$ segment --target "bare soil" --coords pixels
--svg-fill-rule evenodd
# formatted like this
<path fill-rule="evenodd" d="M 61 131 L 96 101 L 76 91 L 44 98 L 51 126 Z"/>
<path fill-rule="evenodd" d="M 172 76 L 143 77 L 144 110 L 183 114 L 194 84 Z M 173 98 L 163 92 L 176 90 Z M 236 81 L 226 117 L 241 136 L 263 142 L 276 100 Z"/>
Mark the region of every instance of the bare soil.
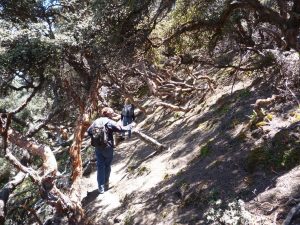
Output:
<path fill-rule="evenodd" d="M 100 196 L 97 191 L 96 171 L 83 179 L 83 193 L 87 193 L 82 202 L 86 212 L 85 223 L 91 225 L 122 224 L 127 225 L 140 224 L 171 225 L 178 224 L 185 225 L 208 224 L 281 224 L 292 207 L 297 204 L 297 199 L 300 195 L 300 166 L 291 168 L 283 166 L 277 168 L 270 164 L 259 163 L 261 159 L 260 154 L 256 155 L 260 148 L 271 145 L 270 149 L 275 149 L 279 139 L 282 146 L 287 146 L 293 135 L 298 135 L 297 125 L 293 127 L 297 119 L 295 115 L 298 109 L 295 102 L 272 104 L 265 109 L 266 115 L 271 114 L 268 121 L 262 126 L 251 128 L 242 135 L 238 135 L 240 130 L 246 126 L 253 115 L 253 106 L 257 99 L 269 98 L 274 92 L 271 85 L 266 82 L 258 89 L 256 82 L 245 80 L 237 83 L 234 88 L 230 85 L 221 88 L 188 113 L 176 113 L 163 108 L 157 108 L 154 113 L 139 121 L 138 125 L 139 129 L 168 146 L 168 150 L 157 152 L 155 148 L 144 143 L 134 136 L 126 140 L 116 147 L 112 169 L 110 189 Z M 215 221 L 209 219 L 207 215 L 210 209 L 224 213 L 232 202 L 242 201 L 248 216 L 246 222 L 233 222 L 229 219 L 225 222 L 216 215 Z M 300 224 L 296 217 L 292 224 Z M 282 142 L 287 136 L 287 143 Z M 296 144 L 296 149 L 300 150 Z"/>

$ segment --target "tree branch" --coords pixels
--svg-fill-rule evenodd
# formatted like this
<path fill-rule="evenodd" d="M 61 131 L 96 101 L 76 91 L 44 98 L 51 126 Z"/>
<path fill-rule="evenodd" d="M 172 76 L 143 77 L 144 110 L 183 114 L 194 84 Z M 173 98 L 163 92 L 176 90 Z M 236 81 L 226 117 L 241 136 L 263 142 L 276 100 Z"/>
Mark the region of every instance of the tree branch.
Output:
<path fill-rule="evenodd" d="M 37 132 L 50 122 L 53 117 L 62 112 L 63 111 L 59 108 L 56 109 L 52 112 L 41 122 L 35 126 L 29 129 L 26 135 L 26 136 L 30 137 L 34 136 Z"/>
<path fill-rule="evenodd" d="M 17 186 L 23 182 L 26 176 L 26 174 L 22 172 L 19 172 L 14 178 L 3 187 L 0 191 L 0 224 L 2 225 L 4 224 L 7 211 L 7 209 L 6 205 L 10 195 L 16 188 Z"/>
<path fill-rule="evenodd" d="M 44 82 L 44 77 L 42 76 L 40 76 L 40 81 L 39 85 L 34 88 L 32 93 L 30 95 L 24 102 L 21 106 L 9 113 L 14 114 L 15 114 L 23 110 L 36 94 L 40 89 L 42 85 Z"/>
<path fill-rule="evenodd" d="M 226 23 L 232 14 L 236 9 L 251 9 L 259 13 L 260 18 L 259 18 L 261 22 L 268 22 L 277 26 L 283 29 L 283 26 L 286 21 L 275 11 L 269 8 L 264 6 L 257 0 L 250 0 L 252 1 L 244 0 L 236 0 L 230 2 L 225 8 L 220 17 L 216 20 L 209 20 L 203 19 L 205 20 L 191 21 L 186 23 L 182 25 L 169 37 L 164 40 L 162 44 L 167 44 L 173 39 L 179 36 L 184 33 L 198 30 L 203 29 L 214 31 L 217 33 L 220 33 L 220 31 Z"/>

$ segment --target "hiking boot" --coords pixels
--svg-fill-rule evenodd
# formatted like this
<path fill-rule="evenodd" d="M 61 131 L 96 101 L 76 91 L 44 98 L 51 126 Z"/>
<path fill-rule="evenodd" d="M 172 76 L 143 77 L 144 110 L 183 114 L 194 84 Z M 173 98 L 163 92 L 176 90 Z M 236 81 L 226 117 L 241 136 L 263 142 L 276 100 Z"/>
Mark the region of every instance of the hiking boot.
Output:
<path fill-rule="evenodd" d="M 103 194 L 105 190 L 105 189 L 104 185 L 100 185 L 99 189 L 98 187 L 99 194 Z"/>

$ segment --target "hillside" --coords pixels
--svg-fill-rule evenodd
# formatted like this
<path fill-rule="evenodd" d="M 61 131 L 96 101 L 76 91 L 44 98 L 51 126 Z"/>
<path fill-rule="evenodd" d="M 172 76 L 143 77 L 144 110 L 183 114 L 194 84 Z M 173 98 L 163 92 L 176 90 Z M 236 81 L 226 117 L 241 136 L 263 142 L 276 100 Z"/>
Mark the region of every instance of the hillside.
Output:
<path fill-rule="evenodd" d="M 28 0 L 16 1 L 0 0 L 0 225 L 99 225 L 104 224 L 143 225 L 186 224 L 223 225 L 300 224 L 300 197 L 299 193 L 300 137 L 300 0 L 144 0 Z M 114 151 L 113 133 L 133 126 L 123 127 L 106 118 L 112 118 L 125 125 L 130 122 L 137 118 L 132 138 L 121 141 Z M 88 138 L 94 135 L 98 148 L 108 150 L 95 152 Z M 104 193 L 109 176 L 112 159 L 113 165 L 110 189 Z M 98 191 L 96 179 L 96 163 L 98 163 Z"/>
<path fill-rule="evenodd" d="M 261 82 L 261 91 L 257 91 L 257 77 L 254 81 L 248 78 L 237 82 L 232 92 L 232 85 L 219 87 L 212 96 L 187 113 L 177 113 L 158 107 L 154 113 L 139 121 L 138 128 L 148 134 L 156 138 L 169 147 L 166 151 L 158 152 L 151 146 L 144 143 L 136 137 L 121 143 L 116 149 L 111 178 L 111 189 L 102 195 L 98 195 L 95 172 L 82 181 L 88 192 L 87 196 L 83 200 L 83 206 L 86 211 L 88 224 L 171 224 L 281 224 L 292 206 L 297 203 L 292 199 L 297 197 L 300 186 L 298 176 L 300 168 L 296 167 L 289 171 L 299 160 L 293 157 L 298 156 L 299 146 L 298 139 L 293 142 L 289 140 L 294 138 L 294 129 L 298 129 L 297 117 L 298 109 L 296 104 L 291 103 L 269 104 L 265 110 L 270 119 L 260 125 L 256 122 L 255 128 L 250 128 L 241 134 L 241 130 L 245 128 L 251 119 L 255 103 L 259 99 L 265 99 L 271 97 L 273 90 L 266 82 Z M 269 152 L 264 152 L 263 148 L 270 144 Z M 287 148 L 285 140 L 290 144 Z M 283 158 L 278 157 L 282 152 Z M 280 146 L 284 148 L 279 151 Z"/>

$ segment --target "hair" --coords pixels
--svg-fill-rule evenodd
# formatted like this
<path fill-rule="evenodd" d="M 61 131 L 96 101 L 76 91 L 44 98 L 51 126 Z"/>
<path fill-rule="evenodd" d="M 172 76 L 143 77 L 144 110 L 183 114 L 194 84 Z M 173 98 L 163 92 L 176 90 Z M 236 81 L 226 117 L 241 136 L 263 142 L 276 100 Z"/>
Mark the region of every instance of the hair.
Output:
<path fill-rule="evenodd" d="M 132 101 L 128 98 L 125 99 L 125 104 L 130 104 L 131 102 Z"/>
<path fill-rule="evenodd" d="M 114 110 L 112 108 L 108 107 L 104 107 L 101 111 L 101 114 L 104 116 L 110 117 L 111 116 L 114 114 Z"/>

